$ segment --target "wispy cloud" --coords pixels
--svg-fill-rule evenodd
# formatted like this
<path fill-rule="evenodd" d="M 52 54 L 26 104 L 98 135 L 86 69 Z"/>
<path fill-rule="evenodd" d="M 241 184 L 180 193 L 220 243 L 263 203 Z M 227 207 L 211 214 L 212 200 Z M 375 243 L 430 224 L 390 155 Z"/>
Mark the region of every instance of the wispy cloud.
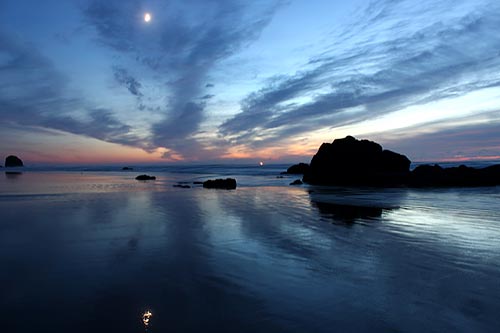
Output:
<path fill-rule="evenodd" d="M 7 125 L 21 125 L 51 129 L 82 135 L 110 142 L 134 146 L 144 146 L 143 140 L 132 134 L 131 127 L 118 121 L 113 115 L 111 110 L 90 108 L 79 96 L 72 96 L 67 91 L 65 84 L 65 77 L 56 70 L 51 62 L 30 45 L 18 41 L 14 41 L 3 33 L 0 33 L 0 53 L 3 57 L 0 61 L 0 109 L 1 114 L 0 123 Z"/>
<path fill-rule="evenodd" d="M 492 110 L 472 115 L 440 121 L 428 122 L 392 131 L 388 133 L 368 133 L 369 137 L 383 143 L 385 147 L 406 153 L 415 161 L 424 161 L 454 159 L 468 159 L 493 157 L 500 158 L 500 111 Z"/>
<path fill-rule="evenodd" d="M 499 5 L 491 1 L 479 1 L 472 3 L 465 1 L 444 1 L 437 4 L 433 1 L 376 1 L 370 4 L 345 31 L 337 32 L 331 36 L 331 46 L 305 64 L 303 70 L 293 75 L 285 75 L 274 78 L 266 87 L 249 95 L 241 104 L 240 112 L 219 126 L 219 133 L 234 144 L 244 144 L 256 147 L 276 143 L 297 135 L 329 127 L 338 127 L 370 119 L 414 105 L 428 103 L 479 89 L 500 85 L 500 74 L 490 69 L 500 67 L 500 35 L 493 33 L 500 24 Z"/>
<path fill-rule="evenodd" d="M 5 31 L 7 24 L 0 27 L 0 63 L 0 124 L 2 128 L 23 126 L 27 129 L 52 129 L 158 152 L 165 152 L 166 157 L 175 159 L 188 158 L 201 160 L 253 156 L 260 153 L 266 156 L 299 155 L 318 143 L 312 142 L 346 127 L 386 140 L 395 132 L 406 140 L 425 143 L 421 133 L 441 139 L 440 134 L 452 130 L 450 119 L 468 113 L 470 123 L 453 124 L 456 128 L 471 133 L 472 122 L 476 134 L 482 127 L 491 137 L 500 119 L 492 119 L 490 123 L 473 121 L 478 112 L 498 107 L 493 95 L 500 87 L 500 36 L 497 31 L 500 26 L 500 4 L 493 0 L 418 0 L 375 0 L 348 16 L 352 23 L 336 26 L 319 47 L 317 34 L 312 36 L 309 53 L 322 49 L 298 66 L 292 55 L 282 53 L 287 66 L 273 67 L 279 61 L 273 58 L 281 48 L 269 42 L 280 35 L 274 29 L 246 53 L 239 53 L 257 40 L 266 26 L 275 29 L 287 17 L 300 18 L 294 10 L 286 11 L 270 25 L 274 16 L 287 0 L 188 0 L 150 0 L 78 0 L 75 8 L 69 5 L 68 19 L 35 32 L 36 27 L 28 24 L 14 33 Z M 400 126 L 387 126 L 388 130 L 368 128 L 371 123 L 379 124 L 386 119 L 399 119 L 415 110 L 429 115 L 428 109 L 435 111 L 441 123 L 431 124 L 425 116 L 411 114 L 413 120 Z M 263 78 L 259 76 L 241 78 L 227 73 L 245 73 L 242 63 L 257 65 L 263 64 L 259 75 L 284 67 L 286 72 Z M 457 104 L 465 96 L 486 96 L 488 90 L 490 103 L 475 107 L 469 97 L 467 106 Z M 13 1 L 3 7 L 6 19 L 18 4 Z M 440 110 L 436 105 L 457 106 L 461 111 Z M 148 10 L 154 19 L 147 25 L 142 16 Z M 259 54 L 262 47 L 273 47 L 272 60 L 265 51 Z M 414 136 L 402 135 L 401 127 L 417 124 L 407 128 Z M 85 57 L 74 59 L 82 48 L 89 51 Z M 299 58 L 305 57 L 304 47 L 296 50 Z M 53 11 L 51 3 L 37 8 Z M 16 18 L 4 21 L 16 27 Z M 284 46 L 296 42 L 285 37 Z M 318 31 L 304 28 L 304 35 Z M 458 132 L 451 137 L 461 140 Z M 292 66 L 297 66 L 294 72 L 288 71 Z M 475 135 L 486 142 L 486 137 Z"/>
<path fill-rule="evenodd" d="M 140 13 L 146 9 L 141 1 L 89 1 L 84 10 L 87 20 L 98 32 L 98 42 L 132 59 L 149 70 L 162 76 L 167 82 L 164 87 L 166 102 L 163 120 L 152 124 L 151 146 L 167 148 L 187 156 L 204 149 L 194 136 L 205 118 L 205 101 L 213 97 L 204 90 L 215 86 L 211 83 L 207 83 L 209 74 L 220 61 L 230 56 L 258 37 L 263 28 L 268 24 L 280 2 L 276 0 L 272 3 L 261 1 L 252 2 L 227 0 L 215 1 L 206 1 L 196 0 L 186 4 L 181 1 L 159 2 L 151 2 L 150 6 L 154 9 L 152 25 L 146 26 L 140 22 Z M 117 80 L 125 84 L 131 93 L 139 93 L 137 81 L 120 71 Z"/>

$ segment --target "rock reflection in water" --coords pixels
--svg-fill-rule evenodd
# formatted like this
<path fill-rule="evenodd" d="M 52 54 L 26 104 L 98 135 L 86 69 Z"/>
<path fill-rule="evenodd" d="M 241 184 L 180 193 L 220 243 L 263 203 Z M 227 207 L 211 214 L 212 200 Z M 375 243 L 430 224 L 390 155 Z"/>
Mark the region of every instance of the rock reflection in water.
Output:
<path fill-rule="evenodd" d="M 381 218 L 384 212 L 399 209 L 408 194 L 407 189 L 394 188 L 390 189 L 358 188 L 330 187 L 328 188 L 316 188 L 308 192 L 312 206 L 319 210 L 320 214 L 325 217 L 332 218 L 334 221 L 344 223 L 353 223 L 362 220 L 371 220 Z"/>
<path fill-rule="evenodd" d="M 317 207 L 321 214 L 325 216 L 333 218 L 335 220 L 347 223 L 353 223 L 360 219 L 373 219 L 380 218 L 382 215 L 383 209 L 378 207 L 369 207 L 349 205 L 331 203 L 317 202 L 312 202 L 315 207 Z"/>
<path fill-rule="evenodd" d="M 5 171 L 5 175 L 7 179 L 15 179 L 19 177 L 21 174 L 22 176 L 22 172 L 18 171 Z"/>

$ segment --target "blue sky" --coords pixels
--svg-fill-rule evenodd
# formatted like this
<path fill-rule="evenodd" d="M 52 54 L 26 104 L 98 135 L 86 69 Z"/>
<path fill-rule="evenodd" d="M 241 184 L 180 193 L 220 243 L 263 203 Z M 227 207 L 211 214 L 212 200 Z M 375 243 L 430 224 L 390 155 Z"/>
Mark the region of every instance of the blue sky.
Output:
<path fill-rule="evenodd" d="M 349 135 L 378 141 L 386 147 L 406 154 L 413 160 L 453 160 L 500 157 L 500 3 L 490 0 L 429 1 L 425 0 L 290 1 L 188 0 L 181 1 L 73 0 L 64 1 L 4 0 L 0 3 L 0 154 L 15 153 L 33 163 L 79 163 L 205 161 L 308 161 L 322 142 Z M 146 11 L 153 15 L 149 24 L 143 20 Z"/>

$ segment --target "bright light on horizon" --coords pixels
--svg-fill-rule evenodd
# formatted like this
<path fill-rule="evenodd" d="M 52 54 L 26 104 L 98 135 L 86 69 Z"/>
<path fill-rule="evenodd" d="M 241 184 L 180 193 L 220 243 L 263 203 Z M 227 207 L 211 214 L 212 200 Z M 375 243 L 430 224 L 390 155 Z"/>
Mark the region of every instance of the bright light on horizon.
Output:
<path fill-rule="evenodd" d="M 148 23 L 152 20 L 152 15 L 150 13 L 146 12 L 144 15 L 144 20 L 147 24 Z"/>

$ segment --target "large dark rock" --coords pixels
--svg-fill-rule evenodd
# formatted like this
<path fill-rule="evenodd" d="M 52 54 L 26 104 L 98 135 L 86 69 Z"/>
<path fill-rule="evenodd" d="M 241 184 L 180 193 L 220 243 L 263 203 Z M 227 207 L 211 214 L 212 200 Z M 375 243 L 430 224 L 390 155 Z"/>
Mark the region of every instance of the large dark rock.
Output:
<path fill-rule="evenodd" d="M 135 178 L 137 180 L 143 180 L 141 181 L 148 180 L 156 180 L 156 177 L 155 176 L 151 176 L 144 174 L 142 175 L 140 175 Z"/>
<path fill-rule="evenodd" d="M 5 160 L 5 167 L 23 167 L 23 163 L 21 159 L 16 156 L 12 155 L 9 155 Z"/>
<path fill-rule="evenodd" d="M 309 170 L 309 164 L 304 163 L 301 163 L 293 165 L 287 169 L 286 173 L 289 174 L 306 174 Z"/>
<path fill-rule="evenodd" d="M 410 161 L 406 156 L 387 150 L 383 150 L 379 144 L 366 140 L 358 140 L 351 136 L 342 139 L 336 139 L 332 144 L 326 143 L 322 144 L 318 151 L 311 161 L 309 169 L 304 175 L 303 179 L 306 183 L 322 185 L 359 186 L 377 186 L 381 187 L 398 186 L 421 187 L 460 187 L 483 186 L 495 186 L 500 185 L 500 164 L 478 169 L 462 165 L 458 167 L 443 168 L 438 165 L 422 165 L 409 172 Z"/>
<path fill-rule="evenodd" d="M 206 188 L 225 189 L 229 190 L 234 189 L 236 189 L 237 185 L 236 180 L 231 178 L 226 178 L 228 179 L 222 179 L 208 180 L 204 182 L 203 183 L 203 187 Z"/>
<path fill-rule="evenodd" d="M 351 136 L 345 137 L 347 138 L 334 140 L 331 144 L 327 143 L 323 143 L 316 154 L 311 161 L 309 170 L 305 173 L 303 178 L 304 182 L 312 184 L 331 185 L 381 186 L 397 186 L 406 184 L 410 173 L 409 169 L 411 161 L 405 156 L 388 150 L 383 150 L 379 144 L 368 140 L 358 140 Z"/>

